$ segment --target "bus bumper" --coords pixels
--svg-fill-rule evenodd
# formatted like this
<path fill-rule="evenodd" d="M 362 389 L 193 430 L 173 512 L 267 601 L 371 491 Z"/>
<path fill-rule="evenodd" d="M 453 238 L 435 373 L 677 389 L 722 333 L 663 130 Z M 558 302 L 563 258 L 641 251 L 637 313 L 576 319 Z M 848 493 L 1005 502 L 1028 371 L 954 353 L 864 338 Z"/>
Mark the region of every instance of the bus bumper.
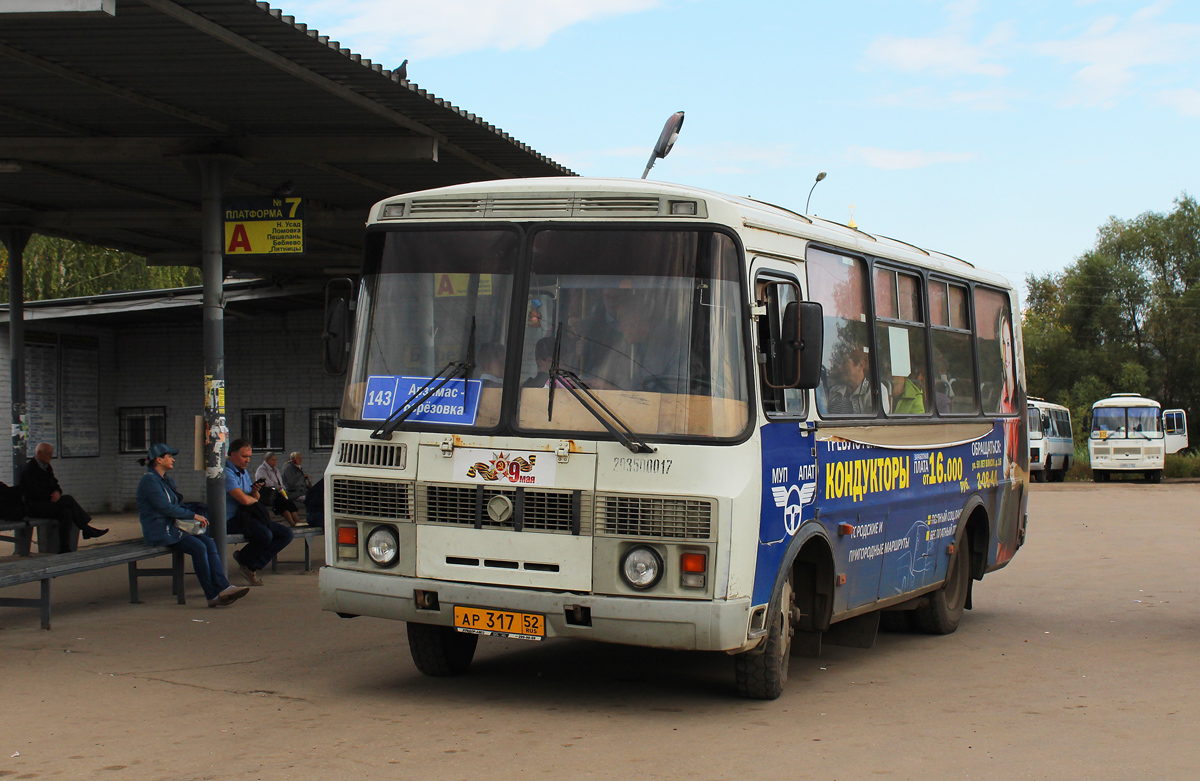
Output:
<path fill-rule="evenodd" d="M 367 616 L 429 624 L 452 625 L 455 604 L 543 614 L 548 635 L 669 649 L 723 651 L 741 648 L 746 644 L 750 607 L 749 599 L 720 601 L 637 598 L 549 592 L 368 573 L 325 566 L 320 571 L 320 600 L 322 609 L 345 615 Z M 591 627 L 568 624 L 566 607 L 585 607 L 590 609 Z M 437 592 L 438 610 L 417 609 L 413 591 L 417 590 Z"/>

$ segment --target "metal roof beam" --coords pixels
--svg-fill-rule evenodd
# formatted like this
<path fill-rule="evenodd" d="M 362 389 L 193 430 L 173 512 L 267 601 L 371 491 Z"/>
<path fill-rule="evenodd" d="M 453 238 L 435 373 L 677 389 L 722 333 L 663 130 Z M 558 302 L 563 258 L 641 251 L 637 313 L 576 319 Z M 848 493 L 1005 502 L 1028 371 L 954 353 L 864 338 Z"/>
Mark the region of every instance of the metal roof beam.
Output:
<path fill-rule="evenodd" d="M 26 123 L 33 124 L 77 136 L 100 136 L 97 132 L 61 120 L 9 106 L 0 105 L 0 114 Z"/>
<path fill-rule="evenodd" d="M 358 92 L 285 57 L 169 0 L 140 0 L 143 4 L 161 12 L 237 49 L 365 110 L 421 135 L 436 138 L 446 151 L 501 178 L 515 178 L 515 174 L 450 142 L 444 135 Z"/>
<path fill-rule="evenodd" d="M 188 209 L 198 208 L 197 204 L 110 181 L 89 176 L 43 164 L 25 161 L 22 165 L 32 169 L 92 185 L 122 192 L 144 199 Z"/>
<path fill-rule="evenodd" d="M 35 18 L 53 14 L 69 14 L 75 16 L 115 16 L 115 0 L 6 0 L 0 8 L 0 13 L 6 17 L 15 16 L 29 16 Z"/>
<path fill-rule="evenodd" d="M 224 123 L 140 94 L 130 90 L 82 73 L 42 58 L 5 43 L 0 43 L 0 54 L 28 65 L 98 91 L 124 99 L 150 109 L 196 124 L 225 133 L 235 132 L 232 127 Z"/>
<path fill-rule="evenodd" d="M 235 138 L 188 137 L 126 137 L 72 138 L 16 137 L 0 138 L 0 158 L 54 164 L 89 163 L 157 163 L 176 158 L 199 155 L 217 155 L 237 157 L 248 161 L 286 162 L 304 164 L 367 164 L 415 161 L 438 161 L 438 143 L 437 139 L 403 136 L 381 137 L 355 137 L 351 136 L 281 137 L 248 136 Z"/>
<path fill-rule="evenodd" d="M 189 210 L 137 209 L 63 210 L 47 211 L 29 210 L 0 213 L 0 224 L 10 223 L 32 227 L 36 230 L 47 229 L 78 231 L 119 227 L 134 230 L 174 227 L 189 230 L 199 224 L 201 213 L 198 207 Z M 363 230 L 367 217 L 367 210 L 335 211 L 312 209 L 306 212 L 305 223 L 308 229 Z"/>

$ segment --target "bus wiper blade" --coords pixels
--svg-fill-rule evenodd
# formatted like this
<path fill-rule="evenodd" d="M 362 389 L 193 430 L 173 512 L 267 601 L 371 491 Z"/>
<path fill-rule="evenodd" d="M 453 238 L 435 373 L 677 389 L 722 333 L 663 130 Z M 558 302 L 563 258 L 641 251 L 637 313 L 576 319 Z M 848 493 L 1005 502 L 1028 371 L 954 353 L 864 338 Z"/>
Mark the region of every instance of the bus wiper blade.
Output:
<path fill-rule="evenodd" d="M 591 414 L 624 446 L 634 453 L 654 453 L 657 449 L 648 443 L 604 404 L 576 374 L 567 370 L 553 368 L 550 373 L 551 393 L 555 384 L 561 381 L 563 385 L 579 402 Z"/>
<path fill-rule="evenodd" d="M 410 398 L 390 414 L 370 436 L 374 439 L 390 439 L 392 432 L 415 412 L 426 400 L 434 395 L 453 379 L 460 376 L 465 380 L 469 380 L 470 372 L 474 367 L 476 326 L 474 317 L 472 317 L 472 324 L 468 342 L 466 359 L 462 361 L 451 361 L 429 380 Z"/>

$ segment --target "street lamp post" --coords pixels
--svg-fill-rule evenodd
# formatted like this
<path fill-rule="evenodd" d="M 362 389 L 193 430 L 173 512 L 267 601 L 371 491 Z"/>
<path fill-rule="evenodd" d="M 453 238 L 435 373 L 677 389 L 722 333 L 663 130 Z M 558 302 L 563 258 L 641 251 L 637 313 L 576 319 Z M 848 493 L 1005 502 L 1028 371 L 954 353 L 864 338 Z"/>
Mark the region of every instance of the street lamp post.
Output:
<path fill-rule="evenodd" d="M 826 178 L 827 173 L 823 171 L 818 173 L 808 195 L 806 200 L 805 213 L 809 214 L 809 204 L 811 200 L 811 195 L 817 184 Z"/>

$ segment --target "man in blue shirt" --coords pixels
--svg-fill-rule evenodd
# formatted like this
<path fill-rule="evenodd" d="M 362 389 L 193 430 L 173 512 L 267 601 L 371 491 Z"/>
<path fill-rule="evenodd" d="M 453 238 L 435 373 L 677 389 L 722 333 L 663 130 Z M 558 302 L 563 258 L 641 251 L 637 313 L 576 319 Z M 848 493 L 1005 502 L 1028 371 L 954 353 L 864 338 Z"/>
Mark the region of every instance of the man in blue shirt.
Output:
<path fill-rule="evenodd" d="M 268 510 L 258 501 L 260 484 L 253 482 L 248 467 L 252 453 L 252 446 L 245 439 L 236 439 L 230 445 L 226 468 L 226 508 L 227 530 L 230 534 L 243 534 L 247 542 L 243 548 L 232 554 L 239 567 L 239 571 L 251 586 L 260 586 L 264 583 L 257 573 L 270 563 L 276 555 L 292 541 L 294 534 L 290 528 L 271 519 Z"/>

